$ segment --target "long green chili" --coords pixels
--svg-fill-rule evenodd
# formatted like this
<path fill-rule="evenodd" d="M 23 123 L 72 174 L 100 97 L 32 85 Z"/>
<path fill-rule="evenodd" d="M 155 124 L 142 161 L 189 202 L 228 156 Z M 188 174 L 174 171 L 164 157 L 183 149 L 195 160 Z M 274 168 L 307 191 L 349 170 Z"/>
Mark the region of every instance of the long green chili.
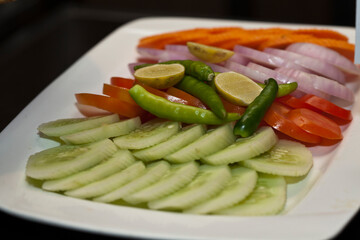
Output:
<path fill-rule="evenodd" d="M 278 85 L 278 90 L 276 98 L 277 97 L 281 97 L 289 94 L 295 91 L 296 90 L 298 86 L 297 82 L 293 82 L 289 83 L 281 84 Z M 265 88 L 266 84 L 260 83 L 256 83 L 263 88 Z"/>
<path fill-rule="evenodd" d="M 185 76 L 180 82 L 175 85 L 175 87 L 180 89 L 198 98 L 213 111 L 216 116 L 222 119 L 226 117 L 227 113 L 219 96 L 213 88 L 207 84 L 198 80 L 191 76 Z"/>
<path fill-rule="evenodd" d="M 258 127 L 265 114 L 273 102 L 276 97 L 278 90 L 278 83 L 273 79 L 271 78 L 266 81 L 266 86 L 261 92 L 247 108 L 242 116 L 239 120 L 235 125 L 234 130 L 234 134 L 243 137 L 248 137 L 254 133 Z"/>
<path fill-rule="evenodd" d="M 167 120 L 177 121 L 190 124 L 195 123 L 200 124 L 217 125 L 238 120 L 241 116 L 236 113 L 228 113 L 226 119 L 221 119 L 216 116 L 212 111 L 204 109 L 172 102 L 160 97 L 150 93 L 143 88 L 139 85 L 134 85 L 129 91 L 131 96 L 137 104 L 145 110 L 160 118 L 169 119 Z"/>

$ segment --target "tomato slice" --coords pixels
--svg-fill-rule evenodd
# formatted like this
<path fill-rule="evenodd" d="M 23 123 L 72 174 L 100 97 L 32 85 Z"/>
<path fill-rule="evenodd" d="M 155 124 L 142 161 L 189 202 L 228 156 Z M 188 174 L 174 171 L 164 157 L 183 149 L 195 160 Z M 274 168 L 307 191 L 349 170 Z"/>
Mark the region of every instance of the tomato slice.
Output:
<path fill-rule="evenodd" d="M 77 93 L 79 94 L 75 94 L 76 99 L 79 104 L 89 105 L 95 107 L 108 111 L 112 113 L 116 113 L 122 116 L 130 118 L 143 115 L 147 112 L 140 107 L 123 101 L 117 98 L 107 96 L 88 93 Z"/>
<path fill-rule="evenodd" d="M 352 119 L 352 115 L 351 111 L 343 108 L 327 100 L 314 95 L 308 94 L 300 98 L 300 102 L 301 101 L 310 106 L 317 109 L 336 117 L 346 120 L 351 121 Z"/>
<path fill-rule="evenodd" d="M 231 103 L 227 101 L 220 97 L 221 100 L 223 104 L 226 111 L 230 113 L 236 113 L 243 114 L 245 112 L 245 108 Z"/>
<path fill-rule="evenodd" d="M 130 104 L 137 105 L 135 101 L 132 98 L 129 93 L 129 89 L 123 87 L 119 87 L 114 85 L 106 84 L 106 82 L 103 86 L 103 94 L 108 95 L 108 96 L 117 98 L 121 100 Z"/>
<path fill-rule="evenodd" d="M 207 109 L 207 107 L 197 98 L 186 92 L 174 87 L 169 87 L 166 92 L 169 94 L 182 99 L 186 100 L 188 102 L 188 106 L 189 105 L 205 109 Z"/>
<path fill-rule="evenodd" d="M 158 60 L 156 60 L 144 57 L 139 57 L 141 58 L 137 58 L 137 62 L 143 63 L 147 63 L 154 64 L 158 63 Z"/>
<path fill-rule="evenodd" d="M 295 124 L 305 131 L 318 136 L 329 139 L 342 139 L 342 135 L 340 127 L 335 122 L 324 116 L 311 110 L 304 108 L 294 109 L 289 111 L 287 115 Z"/>
<path fill-rule="evenodd" d="M 287 96 L 280 97 L 276 99 L 276 101 L 284 104 L 293 108 L 311 108 L 310 106 L 306 104 L 300 99 L 290 95 L 285 95 Z"/>
<path fill-rule="evenodd" d="M 303 142 L 308 143 L 312 143 L 317 144 L 321 142 L 322 138 L 316 135 L 307 132 L 299 127 L 292 121 L 288 118 L 287 114 L 290 112 L 291 108 L 281 103 L 277 102 L 273 102 L 273 103 L 267 112 L 264 117 L 264 121 L 269 125 L 275 129 L 285 134 L 286 135 Z"/>
<path fill-rule="evenodd" d="M 188 101 L 184 99 L 168 94 L 168 93 L 158 89 L 156 89 L 147 85 L 140 83 L 137 82 L 136 84 L 140 85 L 144 88 L 149 92 L 160 97 L 167 99 L 169 101 L 182 104 L 189 105 L 190 105 Z"/>
<path fill-rule="evenodd" d="M 111 112 L 95 107 L 88 105 L 77 103 L 76 102 L 76 107 L 77 107 L 80 113 L 87 117 L 97 116 L 113 114 Z"/>
<path fill-rule="evenodd" d="M 129 89 L 135 84 L 135 80 L 133 79 L 126 78 L 120 77 L 111 77 L 110 81 L 112 85 Z"/>

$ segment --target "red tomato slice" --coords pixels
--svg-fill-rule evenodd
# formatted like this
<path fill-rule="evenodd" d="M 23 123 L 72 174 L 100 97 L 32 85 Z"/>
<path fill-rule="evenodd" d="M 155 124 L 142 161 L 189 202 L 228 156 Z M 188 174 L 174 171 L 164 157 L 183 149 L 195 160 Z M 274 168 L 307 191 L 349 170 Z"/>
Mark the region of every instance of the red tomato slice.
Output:
<path fill-rule="evenodd" d="M 158 60 L 151 59 L 144 57 L 143 58 L 141 57 L 139 58 L 137 58 L 137 62 L 146 63 L 154 64 L 158 63 Z"/>
<path fill-rule="evenodd" d="M 342 139 L 342 135 L 340 127 L 335 122 L 324 116 L 311 110 L 304 108 L 300 108 L 298 109 L 294 109 L 289 111 L 287 115 L 295 124 L 305 131 L 318 136 L 329 139 Z"/>
<path fill-rule="evenodd" d="M 182 104 L 189 105 L 190 105 L 188 101 L 184 99 L 180 98 L 177 97 L 169 94 L 161 90 L 153 88 L 147 85 L 139 83 L 136 84 L 138 84 L 145 88 L 147 91 L 153 94 L 166 99 L 169 101 Z"/>
<path fill-rule="evenodd" d="M 135 101 L 132 98 L 129 93 L 129 89 L 123 87 L 119 87 L 114 85 L 106 84 L 104 84 L 103 87 L 103 94 L 108 95 L 108 96 L 117 98 L 125 102 L 135 105 L 137 105 Z"/>
<path fill-rule="evenodd" d="M 264 121 L 269 125 L 275 129 L 293 138 L 303 142 L 310 143 L 314 143 L 316 144 L 321 142 L 322 138 L 316 135 L 311 134 L 307 132 L 299 127 L 292 121 L 288 117 L 287 115 L 290 111 L 292 109 L 278 102 L 273 102 L 272 106 L 268 110 L 264 117 Z"/>
<path fill-rule="evenodd" d="M 222 98 L 220 98 L 223 104 L 226 111 L 230 113 L 236 113 L 243 114 L 245 112 L 245 108 L 231 103 L 227 101 Z"/>
<path fill-rule="evenodd" d="M 116 113 L 122 116 L 130 118 L 143 115 L 147 112 L 140 107 L 123 101 L 119 99 L 112 97 L 107 96 L 88 93 L 79 93 L 75 95 L 78 103 L 95 107 L 108 111 L 112 113 Z"/>
<path fill-rule="evenodd" d="M 351 121 L 352 119 L 352 115 L 351 111 L 343 108 L 327 100 L 314 95 L 308 94 L 299 99 L 306 104 L 310 105 L 312 107 L 322 111 L 336 117 L 346 120 Z"/>
<path fill-rule="evenodd" d="M 76 107 L 77 107 L 80 113 L 87 117 L 98 116 L 103 115 L 107 115 L 112 114 L 111 112 L 88 105 L 77 103 L 76 102 Z"/>
<path fill-rule="evenodd" d="M 207 107 L 197 98 L 186 92 L 174 87 L 169 87 L 166 92 L 169 94 L 182 99 L 186 100 L 188 102 L 188 106 L 189 105 L 205 109 L 207 109 Z"/>
<path fill-rule="evenodd" d="M 276 101 L 284 104 L 291 107 L 296 109 L 297 108 L 311 108 L 310 106 L 306 104 L 301 100 L 300 99 L 290 95 L 287 95 L 276 99 Z"/>
<path fill-rule="evenodd" d="M 116 86 L 125 88 L 129 89 L 135 84 L 135 80 L 133 79 L 118 77 L 111 77 L 111 81 L 110 79 L 111 84 Z"/>

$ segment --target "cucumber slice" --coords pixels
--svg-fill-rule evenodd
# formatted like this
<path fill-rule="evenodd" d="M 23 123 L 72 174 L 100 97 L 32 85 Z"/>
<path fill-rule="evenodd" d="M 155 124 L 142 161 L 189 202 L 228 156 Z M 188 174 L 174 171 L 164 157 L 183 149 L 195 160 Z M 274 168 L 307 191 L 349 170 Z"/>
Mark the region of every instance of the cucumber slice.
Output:
<path fill-rule="evenodd" d="M 124 149 L 141 149 L 149 147 L 157 144 L 162 142 L 166 140 L 180 131 L 181 125 L 179 122 L 168 121 L 160 119 L 154 119 L 142 125 L 137 129 L 130 133 L 126 135 L 114 138 L 114 142 L 119 148 Z"/>
<path fill-rule="evenodd" d="M 84 118 L 80 118 L 60 119 L 52 121 L 39 125 L 38 130 L 46 135 L 55 137 L 59 137 L 65 135 L 71 134 L 77 132 L 90 129 L 95 128 L 104 124 L 108 124 L 116 122 L 120 120 L 118 114 L 112 114 L 105 116 L 99 116 Z"/>
<path fill-rule="evenodd" d="M 279 140 L 279 142 L 269 151 L 257 157 L 240 162 L 242 165 L 253 169 L 259 172 L 267 173 L 276 175 L 296 177 L 306 175 L 310 170 L 313 164 L 313 159 L 312 154 L 309 149 L 302 144 L 298 142 L 286 140 Z"/>
<path fill-rule="evenodd" d="M 182 131 L 171 137 L 167 140 L 154 146 L 147 148 L 133 151 L 133 155 L 137 158 L 143 161 L 147 162 L 156 160 L 161 159 L 166 156 L 184 147 L 194 141 L 206 133 L 206 127 L 203 125 L 192 125 L 192 126 Z"/>
<path fill-rule="evenodd" d="M 141 125 L 141 121 L 139 117 L 123 120 L 115 123 L 107 124 L 102 124 L 101 126 L 91 129 L 81 131 L 76 133 L 65 135 L 60 137 L 65 143 L 70 144 L 82 144 L 89 143 L 97 141 L 104 139 L 109 138 L 120 136 L 127 134 L 133 131 Z"/>
<path fill-rule="evenodd" d="M 206 156 L 214 153 L 232 144 L 235 140 L 235 136 L 233 133 L 232 126 L 229 124 L 225 124 L 213 130 L 208 131 L 205 135 L 202 136 L 197 140 L 175 152 L 163 158 L 173 163 L 182 163 L 200 159 Z"/>
<path fill-rule="evenodd" d="M 26 168 L 26 175 L 31 178 L 43 180 L 60 178 L 68 176 L 89 168 L 95 165 L 113 155 L 117 150 L 117 148 L 111 140 L 106 139 L 95 143 L 83 145 L 62 145 L 41 151 L 30 156 Z"/>
<path fill-rule="evenodd" d="M 149 209 L 183 210 L 200 203 L 217 195 L 224 187 L 231 178 L 231 173 L 229 167 L 225 165 L 221 166 L 217 166 L 201 165 L 199 173 L 192 182 L 183 188 L 173 194 L 163 198 L 156 200 L 148 202 Z"/>
<path fill-rule="evenodd" d="M 284 177 L 265 174 L 259 173 L 257 182 L 254 191 L 244 200 L 240 202 L 235 206 L 218 211 L 214 212 L 217 214 L 226 215 L 258 216 L 263 215 L 274 215 L 278 213 L 282 210 L 285 205 L 286 201 L 286 182 Z"/>
<path fill-rule="evenodd" d="M 274 131 L 271 127 L 260 127 L 252 136 L 245 138 L 238 138 L 236 142 L 226 148 L 211 155 L 206 156 L 201 159 L 205 163 L 213 165 L 217 165 L 228 164 L 245 160 L 254 157 L 263 153 L 270 149 L 276 144 L 278 140 L 277 136 Z"/>
<path fill-rule="evenodd" d="M 170 164 L 165 161 L 161 161 L 152 164 L 148 166 L 145 173 L 134 180 L 123 186 L 115 190 L 108 193 L 97 198 L 93 199 L 94 201 L 105 202 L 112 202 L 121 199 L 126 196 L 131 194 L 152 184 L 156 182 L 168 172 L 170 168 Z"/>
<path fill-rule="evenodd" d="M 194 161 L 188 163 L 180 164 L 175 164 L 171 166 L 171 170 L 162 178 L 157 182 L 143 189 L 128 196 L 124 197 L 125 201 L 131 204 L 135 204 L 152 201 L 166 196 L 172 194 L 191 182 L 198 172 L 199 168 L 198 163 Z"/>
<path fill-rule="evenodd" d="M 127 168 L 117 173 L 111 175 L 101 180 L 91 183 L 79 188 L 73 189 L 75 190 L 66 191 L 64 194 L 68 196 L 79 198 L 91 198 L 103 195 L 114 190 L 115 189 L 120 187 L 126 184 L 140 176 L 146 169 L 145 165 L 140 160 L 131 165 Z"/>
<path fill-rule="evenodd" d="M 218 210 L 230 207 L 243 200 L 254 190 L 257 180 L 257 175 L 256 171 L 246 168 L 240 167 L 236 167 L 231 170 L 232 175 L 231 179 L 222 192 L 218 195 L 213 198 L 186 210 L 184 212 L 188 213 L 199 214 L 204 214 L 211 213 Z"/>
<path fill-rule="evenodd" d="M 45 181 L 42 186 L 43 189 L 51 191 L 62 191 L 71 190 L 104 178 L 115 173 L 124 169 L 134 163 L 135 163 L 135 159 L 131 153 L 127 150 L 119 150 L 107 160 L 87 170 L 76 173 L 67 177 L 62 178 L 58 179 Z"/>

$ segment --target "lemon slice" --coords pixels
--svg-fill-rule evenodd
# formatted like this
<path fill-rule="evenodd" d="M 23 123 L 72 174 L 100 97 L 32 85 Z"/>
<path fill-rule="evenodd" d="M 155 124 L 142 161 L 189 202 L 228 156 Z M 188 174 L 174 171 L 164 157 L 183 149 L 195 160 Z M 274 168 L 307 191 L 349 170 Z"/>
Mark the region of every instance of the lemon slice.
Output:
<path fill-rule="evenodd" d="M 262 90 L 262 88 L 252 80 L 245 76 L 241 74 L 234 72 L 224 72 L 216 75 L 214 82 L 217 90 L 221 96 L 230 102 L 237 105 L 243 106 L 247 106 L 259 95 Z"/>
<path fill-rule="evenodd" d="M 195 56 L 204 61 L 212 63 L 218 63 L 226 60 L 233 56 L 234 52 L 229 50 L 210 46 L 193 42 L 187 42 L 187 46 L 189 51 Z"/>
<path fill-rule="evenodd" d="M 135 79 L 142 83 L 157 89 L 163 89 L 168 88 L 176 84 L 183 78 L 185 73 L 185 69 L 183 65 L 175 63 L 177 64 L 157 64 L 145 67 L 139 69 L 134 72 Z"/>

